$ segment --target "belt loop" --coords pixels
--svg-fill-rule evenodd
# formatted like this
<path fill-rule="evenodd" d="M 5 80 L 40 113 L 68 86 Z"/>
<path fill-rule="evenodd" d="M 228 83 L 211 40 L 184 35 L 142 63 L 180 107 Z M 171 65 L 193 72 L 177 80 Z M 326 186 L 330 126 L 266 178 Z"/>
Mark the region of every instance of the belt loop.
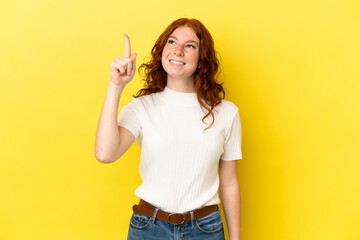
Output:
<path fill-rule="evenodd" d="M 152 223 L 154 223 L 156 218 L 157 213 L 159 209 L 157 208 L 155 208 L 154 213 L 152 219 Z"/>
<path fill-rule="evenodd" d="M 192 227 L 194 227 L 195 226 L 194 221 L 194 212 L 192 211 L 190 211 L 191 219 Z"/>

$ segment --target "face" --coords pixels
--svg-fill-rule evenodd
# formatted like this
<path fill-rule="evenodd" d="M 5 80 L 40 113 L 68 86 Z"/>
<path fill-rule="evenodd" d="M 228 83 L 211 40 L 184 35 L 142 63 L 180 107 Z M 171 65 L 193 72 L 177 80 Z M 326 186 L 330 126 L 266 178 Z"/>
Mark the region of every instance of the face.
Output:
<path fill-rule="evenodd" d="M 162 54 L 162 65 L 168 76 L 168 81 L 169 78 L 176 79 L 174 78 L 183 79 L 193 79 L 193 75 L 197 68 L 199 59 L 199 53 L 200 41 L 192 28 L 186 26 L 182 26 L 175 29 L 168 39 L 164 47 Z"/>

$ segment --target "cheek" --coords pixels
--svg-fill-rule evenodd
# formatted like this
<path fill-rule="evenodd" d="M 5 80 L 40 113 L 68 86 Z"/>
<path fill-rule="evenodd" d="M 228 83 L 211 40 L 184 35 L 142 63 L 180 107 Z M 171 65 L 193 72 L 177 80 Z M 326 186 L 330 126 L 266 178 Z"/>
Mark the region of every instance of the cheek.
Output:
<path fill-rule="evenodd" d="M 166 57 L 165 52 L 162 53 L 161 62 L 164 67 L 165 60 L 166 62 L 166 59 L 165 55 Z"/>
<path fill-rule="evenodd" d="M 162 54 L 161 61 L 162 68 L 165 70 L 166 73 L 168 69 L 168 61 L 166 55 L 167 57 L 167 52 L 164 50 Z"/>
<path fill-rule="evenodd" d="M 195 54 L 193 57 L 196 67 L 198 66 L 199 60 L 199 54 Z"/>
<path fill-rule="evenodd" d="M 166 45 L 165 45 L 162 52 L 162 56 L 166 56 L 167 55 L 169 51 L 169 47 Z"/>
<path fill-rule="evenodd" d="M 165 48 L 167 47 L 165 47 L 162 52 L 162 61 L 166 59 L 164 58 L 166 58 L 168 54 L 168 50 Z"/>

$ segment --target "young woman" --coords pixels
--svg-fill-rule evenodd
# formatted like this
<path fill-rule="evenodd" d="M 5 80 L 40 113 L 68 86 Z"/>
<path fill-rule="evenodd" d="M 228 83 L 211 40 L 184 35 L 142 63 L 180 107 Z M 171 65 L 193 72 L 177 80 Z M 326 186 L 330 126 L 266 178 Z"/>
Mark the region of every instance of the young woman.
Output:
<path fill-rule="evenodd" d="M 224 99 L 225 93 L 221 84 L 217 83 L 218 61 L 211 35 L 202 23 L 195 19 L 181 18 L 170 24 L 160 36 L 152 49 L 150 61 L 140 66 L 146 83 L 145 87 L 136 94 L 130 103 L 123 107 L 117 119 L 117 113 L 120 96 L 126 84 L 133 79 L 136 69 L 136 53 L 131 54 L 130 40 L 125 34 L 125 56 L 116 58 L 111 64 L 111 77 L 98 125 L 95 146 L 95 156 L 100 162 L 107 163 L 113 162 L 122 156 L 136 140 L 141 148 L 140 173 L 143 183 L 136 190 L 134 194 L 140 198 L 139 204 L 134 205 L 127 239 L 196 239 L 219 240 L 224 238 L 223 224 L 218 206 L 220 202 L 218 194 L 219 188 L 226 220 L 231 240 L 240 240 L 240 193 L 237 175 L 237 160 L 242 158 L 241 149 L 241 127 L 238 109 L 234 104 Z"/>

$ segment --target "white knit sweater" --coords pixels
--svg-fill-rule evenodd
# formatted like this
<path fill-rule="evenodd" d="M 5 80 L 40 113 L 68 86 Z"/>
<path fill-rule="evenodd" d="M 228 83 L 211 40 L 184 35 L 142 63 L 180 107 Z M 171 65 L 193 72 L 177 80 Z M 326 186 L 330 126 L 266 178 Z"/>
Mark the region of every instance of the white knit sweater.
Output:
<path fill-rule="evenodd" d="M 241 159 L 241 127 L 238 109 L 233 103 L 225 100 L 214 109 L 215 121 L 209 130 L 203 131 L 213 119 L 209 116 L 203 124 L 204 111 L 200 107 L 195 93 L 188 93 L 178 92 L 165 87 L 164 91 L 132 99 L 130 103 L 123 107 L 118 118 L 118 125 L 127 128 L 135 136 L 141 149 L 140 166 L 140 175 L 143 182 L 135 191 L 136 196 L 165 211 L 181 213 L 196 209 L 205 206 L 219 203 L 218 190 L 219 185 L 218 166 L 220 159 L 227 161 Z"/>

